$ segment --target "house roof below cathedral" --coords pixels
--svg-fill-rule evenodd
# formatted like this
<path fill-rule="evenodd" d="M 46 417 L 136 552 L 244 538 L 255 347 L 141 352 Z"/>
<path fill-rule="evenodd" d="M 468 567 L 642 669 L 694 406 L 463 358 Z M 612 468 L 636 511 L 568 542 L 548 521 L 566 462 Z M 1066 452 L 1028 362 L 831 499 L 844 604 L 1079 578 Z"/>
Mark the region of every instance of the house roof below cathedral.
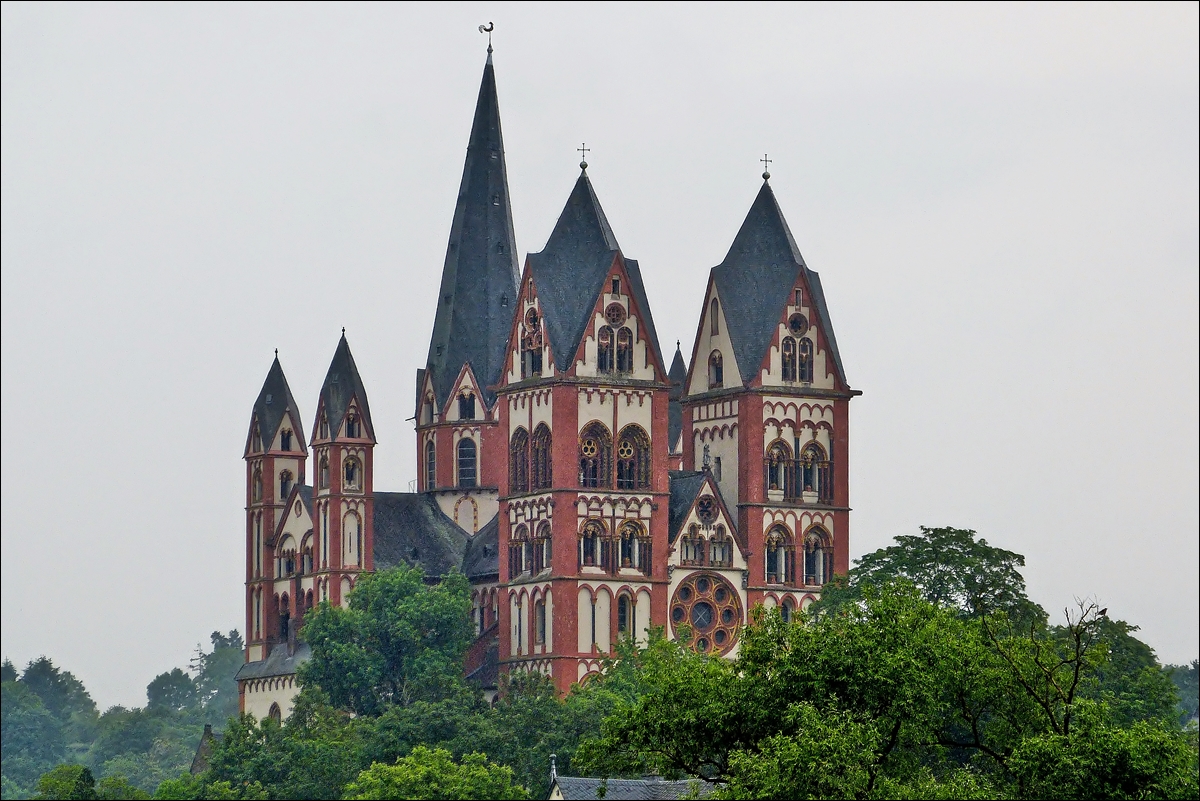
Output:
<path fill-rule="evenodd" d="M 301 418 L 279 360 L 276 354 L 254 406 L 254 418 L 258 426 L 258 432 L 264 448 L 269 448 L 278 429 L 285 415 L 290 411 L 298 443 L 305 443 Z"/>
<path fill-rule="evenodd" d="M 311 646 L 302 641 L 296 643 L 290 654 L 289 647 L 287 643 L 280 643 L 272 646 L 266 659 L 254 662 L 248 662 L 242 665 L 238 671 L 235 678 L 239 681 L 251 679 L 268 678 L 295 674 L 299 665 L 311 658 Z"/>
<path fill-rule="evenodd" d="M 494 578 L 498 578 L 499 570 L 498 515 L 496 515 L 473 536 L 467 544 L 462 566 L 463 573 L 472 582 Z"/>
<path fill-rule="evenodd" d="M 374 494 L 374 562 L 376 570 L 383 570 L 403 564 L 420 565 L 428 578 L 437 578 L 462 564 L 468 540 L 467 533 L 443 513 L 432 494 L 418 493 L 378 492 Z"/>
<path fill-rule="evenodd" d="M 568 371 L 592 318 L 593 309 L 620 249 L 586 172 L 582 171 L 543 250 L 527 256 L 557 370 Z M 637 261 L 622 257 L 630 280 L 630 292 L 639 311 L 646 337 L 653 346 L 656 358 L 661 358 L 657 336 Z"/>
<path fill-rule="evenodd" d="M 343 330 L 342 334 L 321 389 L 320 396 L 328 422 L 335 434 L 347 412 L 352 398 L 357 397 L 360 411 L 366 427 L 365 431 L 374 439 L 374 431 L 366 391 L 358 371 Z"/>
<path fill-rule="evenodd" d="M 808 269 L 768 182 L 765 180 L 723 262 L 712 271 L 724 310 L 724 316 L 739 372 L 748 381 L 757 374 L 782 317 L 792 289 L 802 271 L 807 280 L 819 320 L 840 379 L 848 386 L 818 274 Z"/>
<path fill-rule="evenodd" d="M 665 780 L 657 776 L 638 779 L 626 779 L 553 776 L 549 798 L 566 800 L 603 798 L 607 801 L 631 801 L 638 800 L 661 801 L 690 798 L 705 798 L 711 796 L 717 789 L 715 785 L 700 779 Z"/>

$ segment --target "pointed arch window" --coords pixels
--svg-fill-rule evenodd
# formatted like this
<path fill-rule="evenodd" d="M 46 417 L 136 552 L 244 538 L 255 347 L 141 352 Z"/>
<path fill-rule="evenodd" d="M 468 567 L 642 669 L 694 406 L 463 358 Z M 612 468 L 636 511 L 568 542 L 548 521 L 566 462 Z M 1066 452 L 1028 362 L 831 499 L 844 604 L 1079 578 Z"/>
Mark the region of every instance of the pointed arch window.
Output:
<path fill-rule="evenodd" d="M 633 336 L 629 328 L 623 327 L 616 332 L 616 371 L 620 373 L 629 373 L 633 371 L 634 364 L 633 353 Z"/>
<path fill-rule="evenodd" d="M 251 485 L 251 494 L 253 502 L 261 502 L 263 497 L 263 477 L 261 468 L 255 467 L 252 478 Z"/>
<path fill-rule="evenodd" d="M 474 420 L 476 413 L 475 395 L 471 391 L 466 391 L 458 397 L 458 404 L 459 418 L 462 420 Z"/>
<path fill-rule="evenodd" d="M 782 380 L 788 382 L 793 382 L 797 380 L 797 348 L 795 339 L 789 336 L 783 338 L 781 349 L 782 373 Z"/>
<path fill-rule="evenodd" d="M 362 489 L 363 473 L 361 462 L 355 457 L 349 457 L 345 462 L 343 467 L 344 481 L 344 489 L 348 491 L 358 491 Z"/>
<path fill-rule="evenodd" d="M 279 482 L 280 491 L 279 500 L 285 500 L 290 492 L 293 482 L 293 474 L 289 471 L 286 470 L 280 473 Z"/>
<path fill-rule="evenodd" d="M 624 568 L 631 568 L 639 570 L 649 576 L 652 565 L 650 555 L 650 541 L 641 525 L 630 520 L 622 525 L 618 535 L 619 559 L 619 567 Z"/>
<path fill-rule="evenodd" d="M 805 537 L 804 548 L 804 584 L 810 586 L 821 586 L 827 582 L 832 574 L 832 550 L 828 536 L 821 528 L 812 528 Z"/>
<path fill-rule="evenodd" d="M 329 460 L 327 455 L 322 455 L 319 463 L 318 472 L 318 488 L 323 489 L 328 489 L 330 485 L 330 469 Z"/>
<path fill-rule="evenodd" d="M 281 442 L 281 451 L 292 451 L 292 439 L 293 435 L 291 430 L 287 430 L 282 431 L 280 436 Z"/>
<path fill-rule="evenodd" d="M 532 308 L 527 311 L 524 320 L 521 341 L 521 375 L 522 379 L 541 376 L 542 371 L 543 351 L 544 343 L 540 317 L 537 310 Z M 532 285 L 530 285 L 530 299 L 532 299 Z"/>
<path fill-rule="evenodd" d="M 359 438 L 361 435 L 361 424 L 358 417 L 355 413 L 351 413 L 347 416 L 346 423 L 346 436 L 349 438 Z"/>
<path fill-rule="evenodd" d="M 510 444 L 509 470 L 510 474 L 510 494 L 524 493 L 529 491 L 529 479 L 530 445 L 528 430 L 519 427 L 512 437 Z"/>
<path fill-rule="evenodd" d="M 597 371 L 603 373 L 611 373 L 614 369 L 614 343 L 615 336 L 612 328 L 608 326 L 602 326 L 599 330 L 597 338 Z"/>
<path fill-rule="evenodd" d="M 579 482 L 581 487 L 590 488 L 606 488 L 611 487 L 612 442 L 610 433 L 604 425 L 598 422 L 592 422 L 585 427 L 580 436 L 579 450 L 580 454 L 580 471 Z"/>
<path fill-rule="evenodd" d="M 710 335 L 717 335 L 720 333 L 719 314 L 719 303 L 717 298 L 713 298 L 710 303 L 710 308 L 709 312 L 710 320 Z"/>
<path fill-rule="evenodd" d="M 809 338 L 805 337 L 799 342 L 799 363 L 798 367 L 799 379 L 802 382 L 813 382 L 813 343 Z"/>
<path fill-rule="evenodd" d="M 782 526 L 776 526 L 768 532 L 765 545 L 766 579 L 768 584 L 785 584 L 793 582 L 795 570 L 793 541 L 790 532 Z"/>
<path fill-rule="evenodd" d="M 282 716 L 281 709 L 278 703 L 272 703 L 268 712 L 268 719 L 272 721 L 276 726 L 280 726 L 282 722 Z"/>
<path fill-rule="evenodd" d="M 424 466 L 425 470 L 425 490 L 431 490 L 437 488 L 436 469 L 436 447 L 434 441 L 431 439 L 426 441 L 424 449 L 425 462 Z"/>
<path fill-rule="evenodd" d="M 530 488 L 534 491 L 549 489 L 552 485 L 552 437 L 550 429 L 545 423 L 540 423 L 535 430 L 532 438 L 531 455 L 531 465 Z"/>
<path fill-rule="evenodd" d="M 793 496 L 792 485 L 792 453 L 788 445 L 783 440 L 777 440 L 768 447 L 766 462 L 766 485 L 769 490 L 782 490 L 788 498 Z"/>
<path fill-rule="evenodd" d="M 475 443 L 472 439 L 464 438 L 457 443 L 457 486 L 463 488 L 475 487 L 477 483 L 477 448 Z"/>
<path fill-rule="evenodd" d="M 803 450 L 800 461 L 801 483 L 803 492 L 817 492 L 819 502 L 825 503 L 832 502 L 832 487 L 830 465 L 823 449 L 817 442 L 810 442 Z"/>
<path fill-rule="evenodd" d="M 723 361 L 721 351 L 715 350 L 710 354 L 709 361 L 709 369 L 708 373 L 709 381 L 709 388 L 719 388 L 723 387 Z"/>
<path fill-rule="evenodd" d="M 617 489 L 624 490 L 649 489 L 651 484 L 651 454 L 649 437 L 642 427 L 630 424 L 621 430 L 617 450 Z"/>

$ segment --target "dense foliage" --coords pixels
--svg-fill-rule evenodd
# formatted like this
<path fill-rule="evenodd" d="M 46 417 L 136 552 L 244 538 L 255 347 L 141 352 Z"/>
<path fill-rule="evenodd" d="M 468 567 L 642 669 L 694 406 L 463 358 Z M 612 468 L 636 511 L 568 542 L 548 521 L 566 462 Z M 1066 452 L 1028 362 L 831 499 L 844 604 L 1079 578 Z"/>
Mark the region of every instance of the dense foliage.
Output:
<path fill-rule="evenodd" d="M 644 647 L 622 640 L 598 677 L 562 698 L 541 675 L 510 674 L 494 706 L 462 678 L 462 659 L 471 637 L 467 583 L 456 572 L 431 585 L 418 569 L 403 567 L 362 578 L 345 610 L 322 605 L 304 625 L 314 656 L 301 670 L 303 688 L 284 724 L 234 717 L 216 743 L 205 774 L 159 774 L 155 798 L 546 798 L 551 753 L 563 775 L 702 777 L 713 783 L 719 798 L 1191 798 L 1198 796 L 1195 713 L 1196 666 L 1163 668 L 1132 626 L 1083 601 L 1057 626 L 1026 596 L 1020 555 L 990 546 L 969 530 L 925 529 L 863 559 L 817 604 L 791 622 L 756 608 L 734 660 L 703 657 L 656 633 Z M 6 665 L 4 689 L 5 797 L 9 797 L 9 769 L 42 797 L 117 798 L 120 759 L 150 753 L 161 741 L 153 720 L 201 722 L 194 710 L 226 710 L 236 658 L 218 670 L 222 648 L 215 649 L 185 671 L 165 672 L 150 683 L 146 709 L 84 714 L 90 699 L 70 676 L 39 667 L 28 682 Z M 155 786 L 150 777 L 129 769 L 126 794 Z M 94 726 L 86 745 L 79 738 L 84 724 Z M 38 773 L 74 755 L 76 763 Z M 99 724 L 106 717 L 115 734 L 107 737 Z"/>

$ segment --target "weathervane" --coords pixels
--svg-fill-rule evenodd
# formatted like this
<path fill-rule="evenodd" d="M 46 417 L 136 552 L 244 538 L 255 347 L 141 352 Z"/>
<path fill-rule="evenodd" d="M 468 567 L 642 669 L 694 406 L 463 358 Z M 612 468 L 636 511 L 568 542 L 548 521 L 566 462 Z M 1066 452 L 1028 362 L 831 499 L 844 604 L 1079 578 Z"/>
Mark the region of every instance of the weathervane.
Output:
<path fill-rule="evenodd" d="M 773 163 L 773 160 L 767 158 L 767 154 L 764 152 L 764 157 L 759 161 L 762 161 L 764 165 L 764 171 L 762 175 L 764 180 L 768 180 L 770 177 L 768 166 L 769 163 Z"/>
<path fill-rule="evenodd" d="M 586 157 L 586 153 L 592 149 L 586 148 L 586 143 L 581 143 L 581 147 L 576 149 L 581 153 L 581 159 L 580 166 L 581 170 L 586 171 L 587 167 Z"/>
<path fill-rule="evenodd" d="M 489 21 L 486 26 L 482 24 L 478 26 L 479 33 L 488 33 L 488 53 L 490 54 L 492 50 L 491 34 L 494 29 L 494 23 Z"/>

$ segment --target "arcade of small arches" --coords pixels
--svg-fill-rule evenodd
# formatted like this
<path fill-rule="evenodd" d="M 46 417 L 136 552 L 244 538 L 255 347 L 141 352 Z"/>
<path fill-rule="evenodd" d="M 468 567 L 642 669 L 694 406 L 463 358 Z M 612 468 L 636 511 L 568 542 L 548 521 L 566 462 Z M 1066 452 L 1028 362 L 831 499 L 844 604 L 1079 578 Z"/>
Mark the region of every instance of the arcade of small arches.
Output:
<path fill-rule="evenodd" d="M 724 525 L 719 524 L 707 531 L 696 524 L 691 524 L 679 539 L 680 562 L 681 566 L 707 566 L 719 568 L 729 568 L 733 566 L 734 544 Z"/>
<path fill-rule="evenodd" d="M 798 549 L 791 531 L 785 525 L 777 524 L 768 529 L 764 541 L 765 576 L 767 584 L 820 587 L 833 576 L 833 540 L 820 526 L 813 526 L 805 533 Z"/>
<path fill-rule="evenodd" d="M 635 520 L 626 520 L 617 525 L 615 536 L 603 520 L 589 519 L 584 521 L 579 530 L 577 556 L 580 573 L 586 568 L 595 569 L 614 575 L 625 569 L 635 570 L 647 576 L 653 575 L 652 539 L 643 524 Z"/>
<path fill-rule="evenodd" d="M 802 444 L 798 438 L 794 442 L 794 447 L 780 437 L 768 445 L 764 459 L 764 484 L 769 492 L 781 493 L 780 498 L 789 501 L 811 502 L 831 504 L 833 496 L 832 466 L 825 449 L 815 440 Z"/>

